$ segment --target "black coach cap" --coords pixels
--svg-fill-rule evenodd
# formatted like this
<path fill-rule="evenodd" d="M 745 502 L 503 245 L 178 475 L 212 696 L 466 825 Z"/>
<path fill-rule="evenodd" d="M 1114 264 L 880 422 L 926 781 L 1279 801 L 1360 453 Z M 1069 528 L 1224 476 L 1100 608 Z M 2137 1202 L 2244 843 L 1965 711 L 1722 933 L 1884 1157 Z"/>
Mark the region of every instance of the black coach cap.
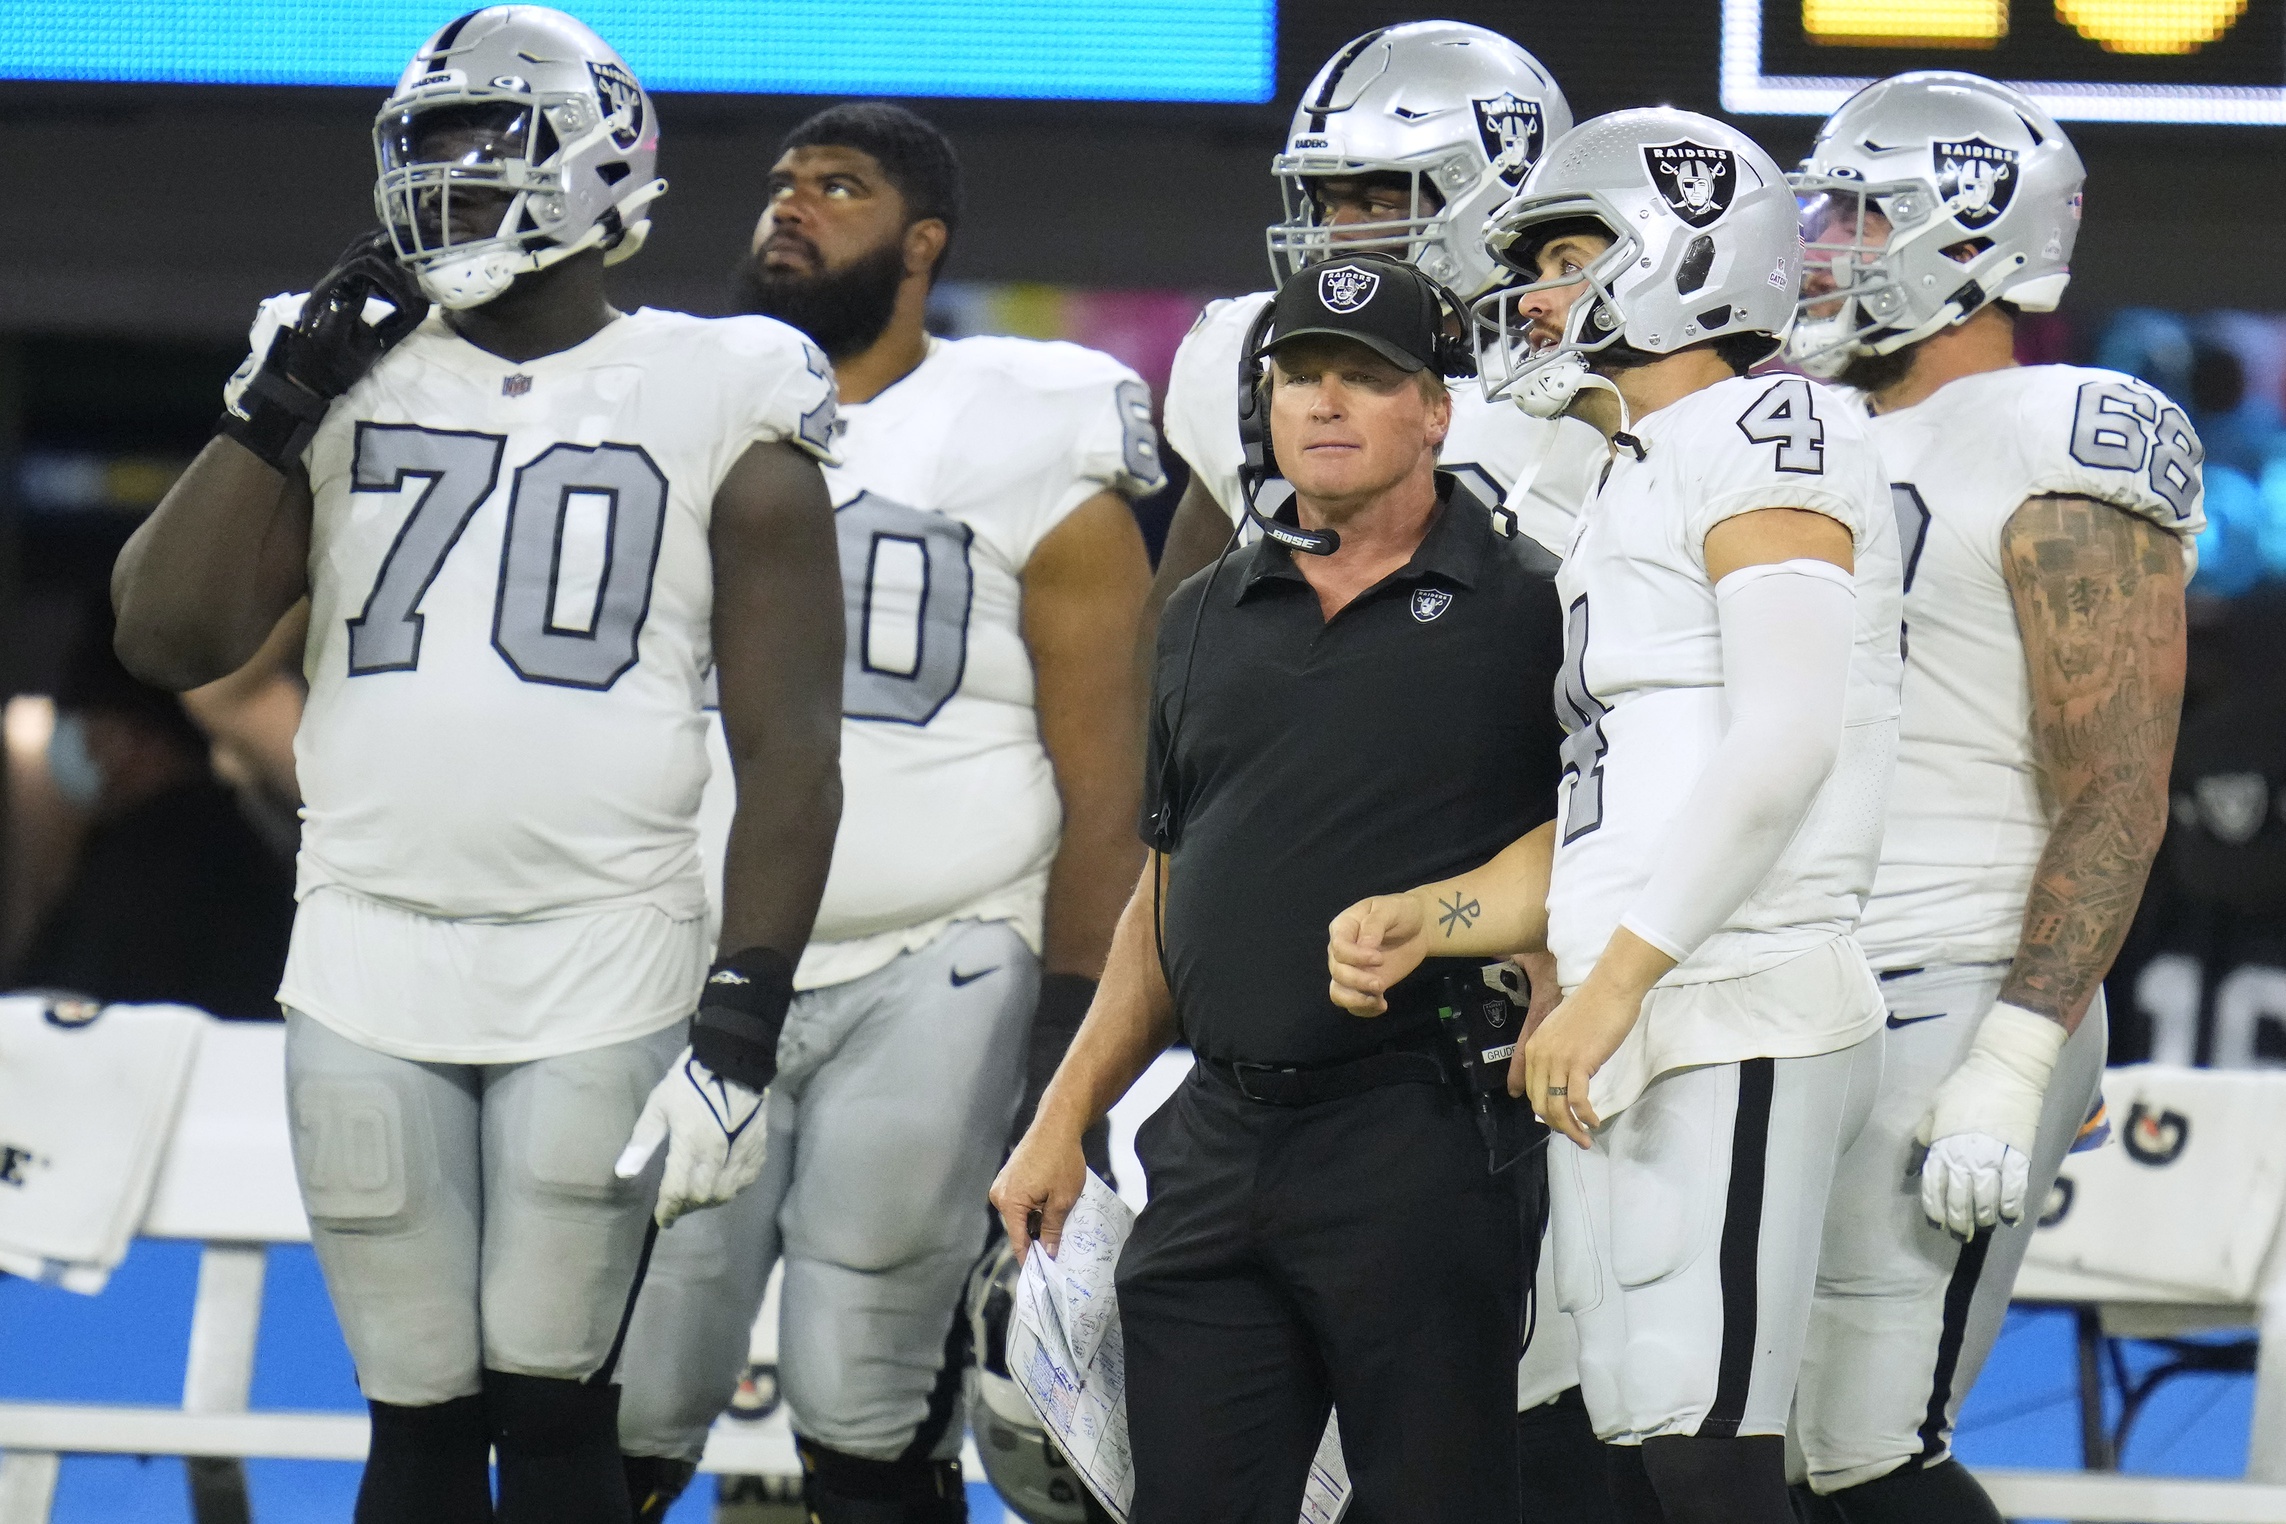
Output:
<path fill-rule="evenodd" d="M 1267 355 L 1287 340 L 1313 335 L 1339 336 L 1361 343 L 1408 373 L 1432 369 L 1443 375 L 1469 375 L 1475 371 L 1463 339 L 1447 335 L 1447 309 L 1436 283 L 1410 263 L 1377 252 L 1333 258 L 1298 272 L 1279 291 L 1272 306 L 1270 328 L 1256 355 Z"/>

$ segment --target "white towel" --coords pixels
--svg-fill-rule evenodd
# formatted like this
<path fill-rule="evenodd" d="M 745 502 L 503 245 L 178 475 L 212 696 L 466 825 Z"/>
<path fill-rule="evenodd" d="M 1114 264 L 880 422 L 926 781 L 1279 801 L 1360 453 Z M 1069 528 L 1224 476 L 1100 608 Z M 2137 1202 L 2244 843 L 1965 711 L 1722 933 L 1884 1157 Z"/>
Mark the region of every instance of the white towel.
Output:
<path fill-rule="evenodd" d="M 0 998 L 0 1271 L 94 1295 L 122 1259 L 144 1213 L 189 1075 L 205 1018 L 196 1009 L 169 1005 L 115 1005 L 107 1007 L 18 996 Z"/>

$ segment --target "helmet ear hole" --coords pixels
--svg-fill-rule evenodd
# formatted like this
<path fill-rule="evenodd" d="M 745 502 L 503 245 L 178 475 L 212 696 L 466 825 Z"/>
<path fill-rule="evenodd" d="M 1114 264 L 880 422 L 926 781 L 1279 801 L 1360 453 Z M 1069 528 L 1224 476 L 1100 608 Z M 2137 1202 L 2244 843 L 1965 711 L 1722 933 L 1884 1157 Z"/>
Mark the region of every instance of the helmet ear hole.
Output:
<path fill-rule="evenodd" d="M 1715 244 L 1711 236 L 1702 234 L 1693 239 L 1678 264 L 1675 285 L 1678 294 L 1686 296 L 1701 289 L 1706 283 L 1712 268 L 1715 254 Z"/>
<path fill-rule="evenodd" d="M 631 172 L 630 167 L 623 162 L 614 161 L 601 164 L 596 167 L 597 176 L 608 185 L 616 185 L 627 178 Z"/>

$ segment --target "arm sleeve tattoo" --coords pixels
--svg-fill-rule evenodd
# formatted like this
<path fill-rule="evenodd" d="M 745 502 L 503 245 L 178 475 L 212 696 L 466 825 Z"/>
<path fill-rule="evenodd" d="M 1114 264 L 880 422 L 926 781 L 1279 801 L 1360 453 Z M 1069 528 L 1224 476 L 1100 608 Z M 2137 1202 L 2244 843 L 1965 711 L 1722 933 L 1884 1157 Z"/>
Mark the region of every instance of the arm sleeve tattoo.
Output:
<path fill-rule="evenodd" d="M 2182 557 L 2174 536 L 2107 504 L 2079 497 L 2040 497 L 2023 504 L 2002 535 L 2003 568 L 2014 601 L 2029 670 L 2033 740 L 2053 827 L 2029 893 L 2017 953 L 1999 998 L 2076 1027 L 2127 934 L 2166 824 L 2169 775 L 2183 690 L 2185 655 Z"/>

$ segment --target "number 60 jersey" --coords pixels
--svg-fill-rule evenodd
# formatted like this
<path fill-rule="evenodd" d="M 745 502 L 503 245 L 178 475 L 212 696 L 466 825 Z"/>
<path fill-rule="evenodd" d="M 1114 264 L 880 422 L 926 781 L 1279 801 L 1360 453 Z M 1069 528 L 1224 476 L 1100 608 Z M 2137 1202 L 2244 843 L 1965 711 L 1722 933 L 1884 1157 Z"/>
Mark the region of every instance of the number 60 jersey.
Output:
<path fill-rule="evenodd" d="M 703 971 L 706 904 L 695 817 L 707 773 L 704 683 L 712 662 L 711 510 L 720 483 L 752 444 L 785 440 L 825 457 L 834 414 L 828 364 L 795 330 L 765 318 L 702 319 L 647 309 L 619 317 L 573 349 L 514 363 L 466 343 L 435 312 L 333 406 L 305 456 L 313 496 L 307 705 L 295 748 L 305 804 L 297 890 L 301 903 L 282 999 L 367 1046 L 431 1061 L 502 1062 L 621 1040 L 686 1014 Z M 299 304 L 290 296 L 266 303 L 254 335 L 256 355 Z"/>
<path fill-rule="evenodd" d="M 1147 386 L 1130 370 L 1104 354 L 1069 343 L 980 336 L 931 342 L 919 366 L 866 403 L 845 405 L 828 483 L 835 503 L 846 617 L 841 825 L 812 940 L 797 971 L 797 988 L 817 988 L 861 977 L 932 940 L 953 919 L 1008 921 L 1037 952 L 1041 948 L 1047 872 L 1061 836 L 1061 799 L 1039 731 L 1032 664 L 1022 631 L 1023 571 L 1039 545 L 1076 508 L 1107 489 L 1132 499 L 1157 487 L 1162 478 Z"/>

